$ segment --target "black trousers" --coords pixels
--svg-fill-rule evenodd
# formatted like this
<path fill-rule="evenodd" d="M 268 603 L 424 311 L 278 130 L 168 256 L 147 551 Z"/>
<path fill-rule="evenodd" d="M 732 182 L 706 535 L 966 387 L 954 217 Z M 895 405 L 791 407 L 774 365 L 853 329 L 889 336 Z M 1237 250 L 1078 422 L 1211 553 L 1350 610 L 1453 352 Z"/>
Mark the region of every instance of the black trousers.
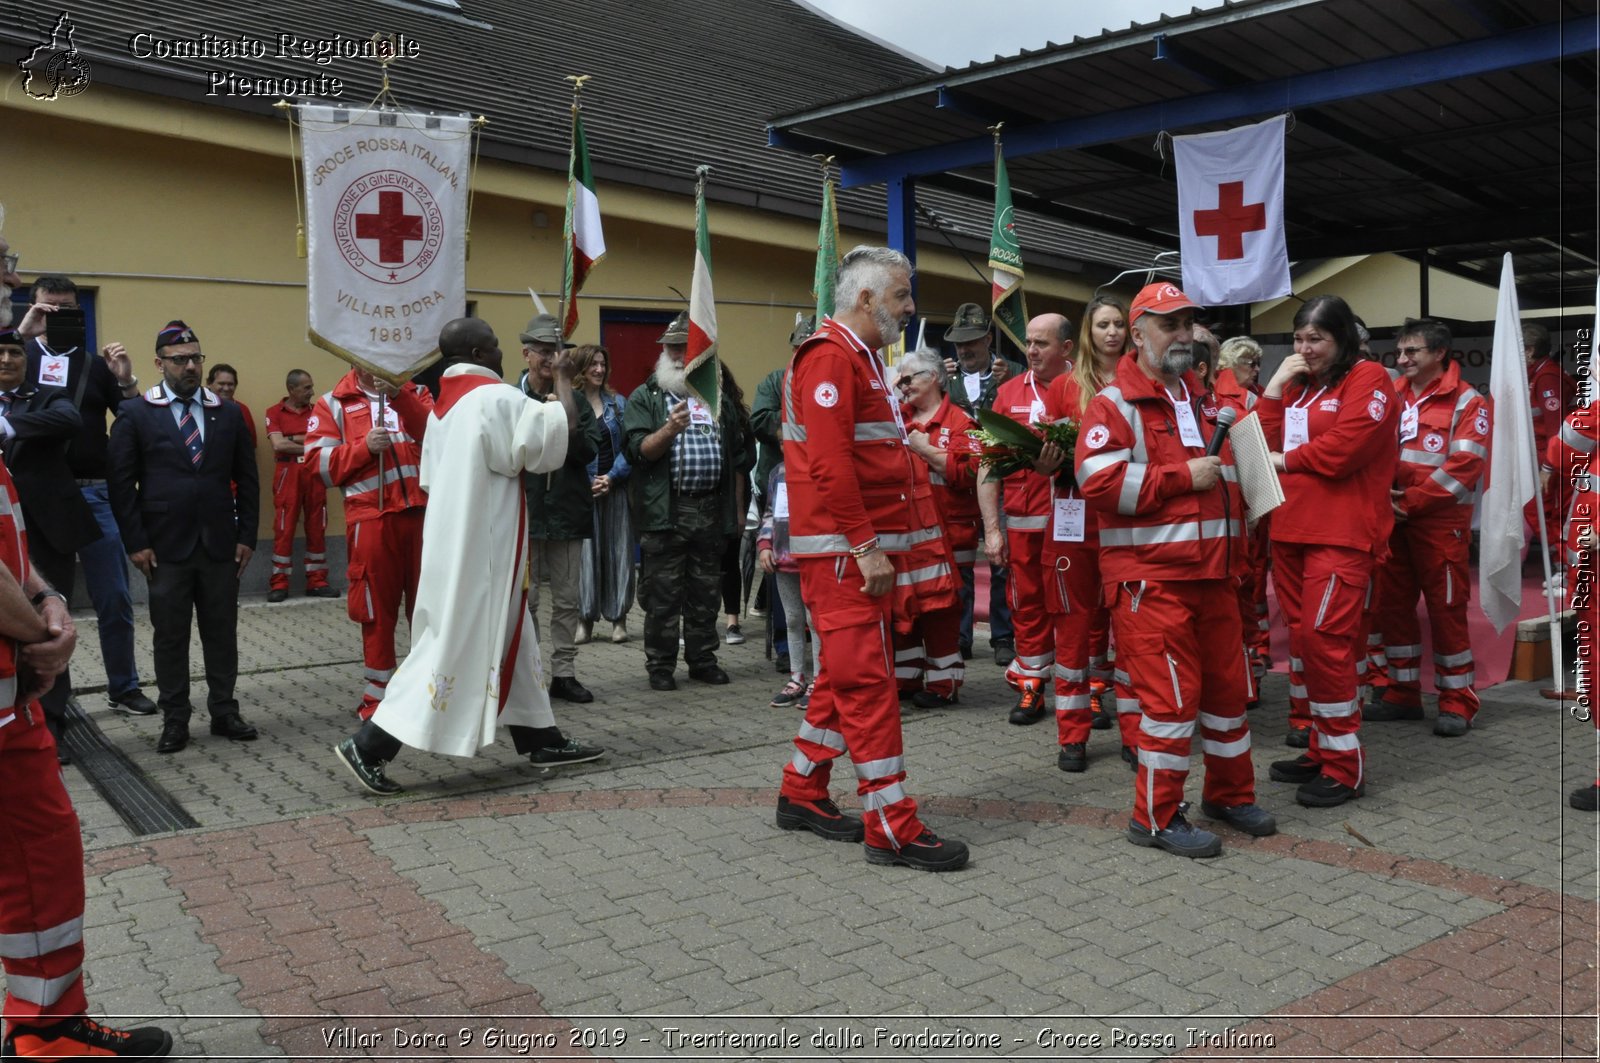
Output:
<path fill-rule="evenodd" d="M 189 657 L 191 622 L 198 618 L 207 687 L 207 708 L 212 719 L 240 711 L 234 695 L 238 668 L 237 635 L 238 587 L 237 564 L 232 560 L 214 560 L 198 545 L 187 559 L 157 558 L 157 565 L 148 581 L 150 614 L 154 630 L 153 645 L 159 704 L 165 721 L 187 722 L 192 712 L 189 685 Z"/>
<path fill-rule="evenodd" d="M 63 555 L 51 548 L 42 535 L 34 534 L 29 541 L 29 554 L 32 565 L 51 587 L 70 597 L 75 576 L 75 556 L 70 554 Z M 50 690 L 39 700 L 47 718 L 59 724 L 65 717 L 67 703 L 73 694 L 70 668 L 58 677 Z"/>

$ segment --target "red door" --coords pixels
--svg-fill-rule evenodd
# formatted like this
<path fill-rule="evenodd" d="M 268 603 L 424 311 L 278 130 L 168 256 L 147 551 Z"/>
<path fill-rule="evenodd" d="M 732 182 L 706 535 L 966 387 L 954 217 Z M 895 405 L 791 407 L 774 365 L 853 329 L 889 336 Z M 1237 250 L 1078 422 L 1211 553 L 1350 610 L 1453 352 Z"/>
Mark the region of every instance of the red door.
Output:
<path fill-rule="evenodd" d="M 659 337 L 675 316 L 672 312 L 628 311 L 601 311 L 601 343 L 609 350 L 611 361 L 610 386 L 626 398 L 653 373 L 661 348 Z"/>

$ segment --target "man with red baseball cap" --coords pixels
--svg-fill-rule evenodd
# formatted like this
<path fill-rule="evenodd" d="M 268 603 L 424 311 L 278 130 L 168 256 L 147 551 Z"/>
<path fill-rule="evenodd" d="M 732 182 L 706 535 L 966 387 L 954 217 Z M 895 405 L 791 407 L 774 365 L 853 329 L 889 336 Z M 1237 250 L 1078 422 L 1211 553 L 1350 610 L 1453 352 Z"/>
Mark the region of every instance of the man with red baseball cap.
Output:
<path fill-rule="evenodd" d="M 1201 809 L 1206 816 L 1258 837 L 1277 832 L 1274 817 L 1256 804 L 1249 728 L 1245 714 L 1247 661 L 1234 586 L 1246 565 L 1244 510 L 1228 445 L 1216 456 L 1206 455 L 1212 428 L 1199 412 L 1199 384 L 1193 372 L 1194 303 L 1173 284 L 1145 286 L 1132 304 L 1128 322 L 1136 354 L 1120 361 L 1114 383 L 1098 392 L 1082 418 L 1075 457 L 1079 490 L 1100 519 L 1101 575 L 1109 594 L 1120 673 L 1128 675 L 1130 687 L 1117 695 L 1137 699 L 1141 712 L 1134 808 L 1127 835 L 1132 843 L 1190 857 L 1211 857 L 1222 851 L 1218 836 L 1188 824 L 1181 810 L 1193 736 L 1198 722 L 1206 768 Z"/>

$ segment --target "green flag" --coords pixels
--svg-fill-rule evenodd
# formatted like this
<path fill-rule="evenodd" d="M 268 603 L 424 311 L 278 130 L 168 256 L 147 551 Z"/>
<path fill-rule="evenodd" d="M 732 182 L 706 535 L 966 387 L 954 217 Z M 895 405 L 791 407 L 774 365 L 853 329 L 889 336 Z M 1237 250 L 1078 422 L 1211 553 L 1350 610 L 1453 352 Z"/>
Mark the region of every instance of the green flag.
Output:
<path fill-rule="evenodd" d="M 993 229 L 988 263 L 992 271 L 992 317 L 1003 333 L 1020 349 L 1025 349 L 1027 316 L 1022 285 L 1024 275 L 1020 246 L 1016 230 L 1010 187 L 999 138 L 996 134 L 995 161 L 995 199 Z"/>
<path fill-rule="evenodd" d="M 817 323 L 835 312 L 835 282 L 839 259 L 839 227 L 833 175 L 830 167 L 826 167 L 814 278 L 813 293 L 817 301 L 816 305 Z"/>

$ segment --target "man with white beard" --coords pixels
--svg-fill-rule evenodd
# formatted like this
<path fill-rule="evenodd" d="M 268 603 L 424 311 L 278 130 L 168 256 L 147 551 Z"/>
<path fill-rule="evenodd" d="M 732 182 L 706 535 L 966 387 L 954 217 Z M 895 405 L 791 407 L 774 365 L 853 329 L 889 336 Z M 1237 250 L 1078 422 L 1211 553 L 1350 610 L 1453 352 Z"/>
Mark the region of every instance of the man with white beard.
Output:
<path fill-rule="evenodd" d="M 660 337 L 662 350 L 654 373 L 629 397 L 624 415 L 624 451 L 633 468 L 634 500 L 640 523 L 641 566 L 638 596 L 646 614 L 643 637 L 650 687 L 658 691 L 674 690 L 681 620 L 684 656 L 690 678 L 717 685 L 730 682 L 714 654 L 719 641 L 716 628 L 722 555 L 727 538 L 741 532 L 744 514 L 739 510 L 737 484 L 754 467 L 754 442 L 730 401 L 722 401 L 717 414 L 687 386 L 684 367 L 688 337 L 688 314 L 682 312 Z"/>

